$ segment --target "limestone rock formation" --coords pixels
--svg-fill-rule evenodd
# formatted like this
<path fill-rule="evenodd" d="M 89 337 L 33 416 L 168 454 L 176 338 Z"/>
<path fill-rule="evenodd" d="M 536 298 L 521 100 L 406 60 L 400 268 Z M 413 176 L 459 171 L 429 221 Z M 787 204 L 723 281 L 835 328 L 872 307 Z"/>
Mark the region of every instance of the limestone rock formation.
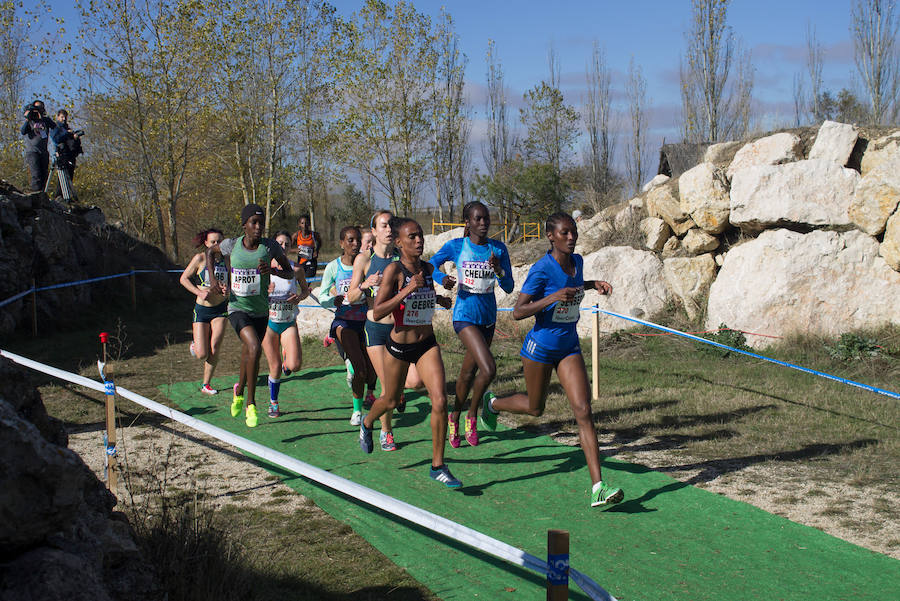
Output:
<path fill-rule="evenodd" d="M 676 194 L 675 184 L 668 183 L 651 190 L 645 197 L 645 206 L 649 216 L 663 219 L 676 235 L 682 235 L 694 225 L 689 215 L 681 209 L 680 202 Z"/>
<path fill-rule="evenodd" d="M 832 231 L 815 231 L 806 234 L 780 229 L 763 232 L 758 238 L 732 248 L 728 253 L 709 294 L 706 327 L 712 328 L 724 323 L 733 328 L 769 335 L 783 336 L 795 333 L 834 336 L 856 329 L 873 328 L 888 323 L 900 323 L 900 305 L 896 301 L 900 293 L 900 274 L 890 268 L 879 254 L 878 241 L 855 229 L 842 233 Z M 758 347 L 767 345 L 769 340 L 748 335 L 748 343 Z"/>
<path fill-rule="evenodd" d="M 424 246 L 423 257 L 427 258 L 433 255 L 447 242 L 452 239 L 462 237 L 464 233 L 464 227 L 456 227 L 439 234 L 426 234 L 424 237 Z"/>
<path fill-rule="evenodd" d="M 745 145 L 736 153 L 726 172 L 728 178 L 732 179 L 740 170 L 756 166 L 775 165 L 796 161 L 800 158 L 800 137 L 790 133 L 777 133 L 759 139 Z"/>
<path fill-rule="evenodd" d="M 686 253 L 690 255 L 697 255 L 717 249 L 720 243 L 718 238 L 699 229 L 695 228 L 688 231 L 682 240 L 681 244 Z"/>
<path fill-rule="evenodd" d="M 858 182 L 848 212 L 850 220 L 860 229 L 870 235 L 877 235 L 884 231 L 887 220 L 896 209 L 900 200 L 900 161 L 896 164 L 884 162 L 867 172 Z"/>
<path fill-rule="evenodd" d="M 900 166 L 900 131 L 897 131 L 869 142 L 861 161 L 860 169 L 863 176 L 881 164 L 886 163 L 892 165 L 895 170 Z"/>
<path fill-rule="evenodd" d="M 679 187 L 680 207 L 683 212 L 690 214 L 691 218 L 698 227 L 710 234 L 719 234 L 729 227 L 730 199 L 723 172 L 710 162 L 704 162 L 692 168 L 681 175 L 678 182 Z"/>
<path fill-rule="evenodd" d="M 810 226 L 838 226 L 850 224 L 848 211 L 860 175 L 855 170 L 843 168 L 833 161 L 823 160 L 805 160 L 781 165 L 750 167 L 736 171 L 731 186 L 731 223 L 745 231 L 754 232 L 787 224 Z"/>
<path fill-rule="evenodd" d="M 642 192 L 647 192 L 654 188 L 659 186 L 669 181 L 670 177 L 664 174 L 658 174 L 649 181 L 644 184 L 642 188 Z"/>
<path fill-rule="evenodd" d="M 675 257 L 665 259 L 663 263 L 665 278 L 669 288 L 684 307 L 689 318 L 694 320 L 701 312 L 702 308 L 701 304 L 705 299 L 710 286 L 716 277 L 717 265 L 711 254 L 707 253 L 696 257 Z"/>
<path fill-rule="evenodd" d="M 830 160 L 841 166 L 846 166 L 858 138 L 857 129 L 852 125 L 825 120 L 821 125 L 809 154 L 808 158 L 812 160 Z"/>
<path fill-rule="evenodd" d="M 890 267 L 896 271 L 900 271 L 900 212 L 896 212 L 888 219 L 885 230 L 883 241 L 879 249 L 879 253 L 884 259 Z"/>
<path fill-rule="evenodd" d="M 704 155 L 703 162 L 712 163 L 719 168 L 727 168 L 733 160 L 736 153 L 744 144 L 742 141 L 727 141 L 710 145 L 706 150 Z"/>
<path fill-rule="evenodd" d="M 20 370 L 5 359 L 0 359 L 0 474 L 0 546 L 3 550 L 3 560 L 0 564 L 0 601 L 35 599 L 55 601 L 108 600 L 163 600 L 165 596 L 152 567 L 143 560 L 128 523 L 122 514 L 113 512 L 114 499 L 78 455 L 59 444 L 58 426 L 48 421 L 38 392 L 27 385 Z M 29 416 L 39 416 L 35 423 L 29 422 Z M 49 423 L 50 439 L 44 436 Z"/>
<path fill-rule="evenodd" d="M 657 252 L 661 251 L 671 234 L 671 230 L 664 220 L 656 217 L 647 217 L 640 222 L 639 228 L 644 237 L 644 246 L 650 250 Z"/>

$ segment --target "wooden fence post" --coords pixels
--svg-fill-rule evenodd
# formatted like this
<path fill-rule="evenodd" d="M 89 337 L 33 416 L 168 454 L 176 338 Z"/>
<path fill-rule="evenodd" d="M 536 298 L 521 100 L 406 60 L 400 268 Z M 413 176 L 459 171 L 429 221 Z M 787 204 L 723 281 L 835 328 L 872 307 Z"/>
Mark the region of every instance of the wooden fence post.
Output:
<path fill-rule="evenodd" d="M 600 325 L 599 310 L 599 304 L 595 304 L 592 316 L 592 401 L 599 401 L 599 395 L 600 385 L 599 378 L 599 329 Z"/>
<path fill-rule="evenodd" d="M 566 601 L 568 597 L 569 546 L 569 531 L 550 529 L 548 533 L 548 558 L 547 562 L 550 568 L 547 579 L 547 601 Z"/>

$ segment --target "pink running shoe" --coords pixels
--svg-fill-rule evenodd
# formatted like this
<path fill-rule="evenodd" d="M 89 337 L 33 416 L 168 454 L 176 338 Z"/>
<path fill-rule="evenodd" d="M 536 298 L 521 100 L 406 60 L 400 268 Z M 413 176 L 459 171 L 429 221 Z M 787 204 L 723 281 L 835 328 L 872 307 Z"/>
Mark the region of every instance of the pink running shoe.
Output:
<path fill-rule="evenodd" d="M 364 409 L 370 409 L 376 400 L 376 398 L 372 392 L 372 391 L 367 392 L 367 393 L 363 403 Z"/>
<path fill-rule="evenodd" d="M 335 339 L 328 335 L 326 335 L 323 339 L 323 347 L 328 347 L 335 342 Z"/>
<path fill-rule="evenodd" d="M 452 448 L 459 448 L 461 441 L 459 434 L 459 413 L 455 412 L 451 412 L 448 417 L 448 439 Z"/>
<path fill-rule="evenodd" d="M 479 438 L 476 426 L 477 417 L 467 417 L 465 424 L 465 437 L 470 446 L 478 446 L 479 442 Z"/>
<path fill-rule="evenodd" d="M 218 393 L 218 391 L 217 390 L 212 388 L 209 384 L 204 384 L 200 389 L 201 392 L 208 395 L 214 395 Z"/>

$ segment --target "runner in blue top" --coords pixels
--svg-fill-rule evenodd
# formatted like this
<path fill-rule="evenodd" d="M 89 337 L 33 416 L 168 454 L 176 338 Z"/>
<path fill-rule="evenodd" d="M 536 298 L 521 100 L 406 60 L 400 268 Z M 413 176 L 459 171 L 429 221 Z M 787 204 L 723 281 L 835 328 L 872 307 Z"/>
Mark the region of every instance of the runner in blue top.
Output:
<path fill-rule="evenodd" d="M 466 349 L 457 383 L 454 409 L 449 413 L 448 440 L 453 448 L 460 447 L 459 421 L 460 413 L 470 392 L 472 393 L 465 424 L 465 437 L 470 446 L 478 446 L 479 439 L 476 427 L 479 403 L 496 374 L 496 364 L 490 350 L 495 328 L 497 311 L 494 289 L 497 282 L 506 293 L 512 292 L 514 284 L 508 252 L 503 243 L 487 237 L 491 221 L 488 208 L 479 201 L 466 203 L 463 212 L 465 236 L 448 242 L 429 260 L 435 267 L 433 279 L 447 288 L 458 282 L 458 294 L 453 310 L 453 327 Z M 457 278 L 440 273 L 439 268 L 447 261 L 455 263 Z"/>
<path fill-rule="evenodd" d="M 597 280 L 583 281 L 583 257 L 574 253 L 578 233 L 575 221 L 566 213 L 555 213 L 546 220 L 546 233 L 552 247 L 547 254 L 531 267 L 512 313 L 518 321 L 535 315 L 535 325 L 525 338 L 521 352 L 527 392 L 499 398 L 489 393 L 481 418 L 488 429 L 495 430 L 498 410 L 540 417 L 544 410 L 550 378 L 554 368 L 572 407 L 579 430 L 580 445 L 584 452 L 592 483 L 591 506 L 610 505 L 623 499 L 622 489 L 612 488 L 602 481 L 600 451 L 591 410 L 589 383 L 576 329 L 585 288 L 593 289 L 602 294 L 611 294 L 612 288 L 608 282 Z"/>

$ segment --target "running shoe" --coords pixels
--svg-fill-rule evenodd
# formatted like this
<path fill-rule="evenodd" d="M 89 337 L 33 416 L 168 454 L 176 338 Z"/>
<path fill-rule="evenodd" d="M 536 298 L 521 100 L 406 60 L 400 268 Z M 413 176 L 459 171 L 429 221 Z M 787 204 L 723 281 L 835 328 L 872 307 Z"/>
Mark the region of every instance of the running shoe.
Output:
<path fill-rule="evenodd" d="M 452 448 L 459 448 L 461 441 L 459 433 L 459 412 L 451 412 L 448 416 L 448 439 Z"/>
<path fill-rule="evenodd" d="M 442 483 L 449 488 L 459 488 L 462 486 L 462 482 L 453 476 L 446 465 L 442 465 L 435 469 L 430 469 L 430 478 L 438 482 Z"/>
<path fill-rule="evenodd" d="M 465 426 L 465 437 L 470 446 L 478 446 L 479 442 L 479 438 L 476 425 L 477 417 L 466 417 Z"/>
<path fill-rule="evenodd" d="M 372 391 L 368 391 L 365 398 L 363 403 L 363 407 L 368 410 L 372 407 L 376 399 Z"/>
<path fill-rule="evenodd" d="M 380 445 L 382 451 L 394 451 L 398 448 L 394 440 L 392 432 L 387 432 L 382 430 L 380 434 Z"/>
<path fill-rule="evenodd" d="M 270 402 L 267 413 L 268 417 L 272 418 L 276 418 L 282 416 L 280 411 L 278 402 Z"/>
<path fill-rule="evenodd" d="M 323 339 L 323 347 L 327 347 L 326 348 L 335 342 L 335 339 L 328 335 L 326 335 Z"/>
<path fill-rule="evenodd" d="M 614 504 L 619 502 L 623 499 L 624 495 L 623 491 L 619 488 L 612 488 L 601 482 L 601 486 L 596 490 L 592 490 L 591 497 L 591 506 L 594 507 Z"/>
<path fill-rule="evenodd" d="M 286 376 L 290 376 L 292 372 L 293 371 L 285 367 L 284 363 L 282 363 L 281 368 L 282 373 Z"/>
<path fill-rule="evenodd" d="M 190 344 L 189 351 L 191 355 L 191 356 L 196 357 L 195 344 L 196 343 L 192 342 Z"/>
<path fill-rule="evenodd" d="M 496 397 L 492 392 L 488 391 L 483 394 L 481 417 L 482 424 L 488 431 L 496 431 L 498 413 L 492 408 L 491 403 Z"/>
<path fill-rule="evenodd" d="M 209 384 L 204 384 L 200 389 L 201 392 L 208 395 L 214 395 L 218 393 L 218 391 L 217 390 L 212 388 Z"/>
<path fill-rule="evenodd" d="M 352 384 L 354 376 L 354 369 L 351 360 L 348 358 L 345 359 L 347 385 L 352 389 Z"/>
<path fill-rule="evenodd" d="M 359 443 L 362 450 L 369 455 L 373 450 L 373 441 L 371 429 L 365 427 L 363 419 L 360 419 L 359 424 Z"/>
<path fill-rule="evenodd" d="M 255 404 L 249 404 L 246 409 L 246 417 L 245 422 L 248 427 L 253 428 L 258 425 L 258 421 L 257 410 Z"/>
<path fill-rule="evenodd" d="M 403 393 L 402 394 L 401 392 L 400 401 L 396 409 L 399 413 L 404 413 L 406 409 L 406 401 L 405 397 Z"/>
<path fill-rule="evenodd" d="M 360 411 L 354 411 L 351 416 L 349 421 L 350 425 L 355 426 L 360 425 L 362 415 Z"/>
<path fill-rule="evenodd" d="M 243 407 L 244 399 L 243 395 L 238 395 L 237 392 L 238 388 L 238 384 L 236 383 L 233 389 L 233 400 L 231 406 L 231 417 L 238 417 Z"/>

